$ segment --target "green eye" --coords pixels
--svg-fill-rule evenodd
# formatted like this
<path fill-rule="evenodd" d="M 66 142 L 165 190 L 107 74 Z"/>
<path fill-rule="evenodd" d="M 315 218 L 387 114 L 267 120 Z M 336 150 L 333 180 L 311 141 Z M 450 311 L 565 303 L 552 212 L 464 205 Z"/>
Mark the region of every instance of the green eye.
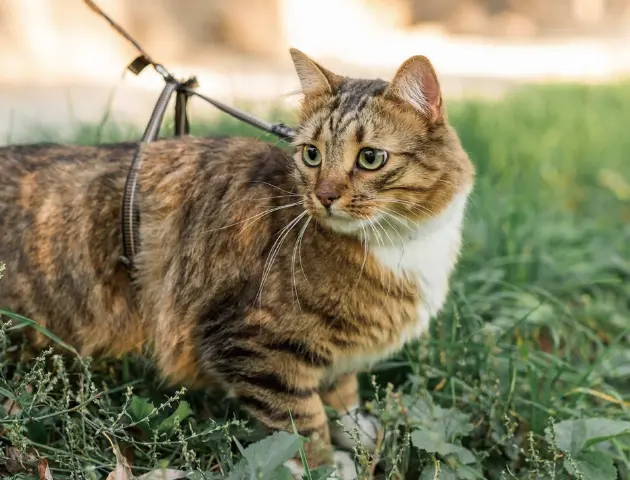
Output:
<path fill-rule="evenodd" d="M 302 158 L 305 164 L 310 167 L 318 167 L 321 163 L 321 155 L 319 151 L 315 146 L 311 145 L 305 145 L 302 150 Z"/>
<path fill-rule="evenodd" d="M 382 167 L 386 162 L 388 157 L 388 153 L 384 150 L 369 148 L 365 148 L 360 151 L 357 161 L 358 167 L 367 170 L 376 170 Z"/>

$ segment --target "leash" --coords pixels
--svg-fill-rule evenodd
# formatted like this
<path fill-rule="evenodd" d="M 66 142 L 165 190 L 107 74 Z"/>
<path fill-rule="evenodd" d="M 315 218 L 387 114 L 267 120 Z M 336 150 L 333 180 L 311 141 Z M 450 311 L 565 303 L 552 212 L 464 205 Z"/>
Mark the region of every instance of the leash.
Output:
<path fill-rule="evenodd" d="M 131 62 L 127 68 L 136 75 L 143 71 L 147 66 L 151 66 L 165 80 L 165 85 L 154 107 L 148 123 L 135 151 L 126 179 L 121 211 L 122 241 L 122 253 L 118 260 L 130 270 L 135 270 L 134 259 L 140 247 L 139 227 L 140 223 L 140 214 L 137 202 L 138 178 L 144 150 L 147 144 L 157 139 L 167 107 L 173 95 L 175 95 L 175 117 L 174 136 L 181 136 L 190 134 L 190 125 L 187 108 L 190 97 L 195 96 L 209 103 L 220 110 L 243 122 L 276 136 L 285 141 L 290 141 L 294 136 L 294 130 L 282 123 L 273 124 L 238 109 L 206 96 L 196 91 L 198 84 L 196 77 L 191 77 L 184 81 L 180 81 L 161 64 L 157 62 L 119 25 L 91 0 L 83 0 L 89 8 L 108 22 L 110 26 L 134 46 L 140 55 Z"/>

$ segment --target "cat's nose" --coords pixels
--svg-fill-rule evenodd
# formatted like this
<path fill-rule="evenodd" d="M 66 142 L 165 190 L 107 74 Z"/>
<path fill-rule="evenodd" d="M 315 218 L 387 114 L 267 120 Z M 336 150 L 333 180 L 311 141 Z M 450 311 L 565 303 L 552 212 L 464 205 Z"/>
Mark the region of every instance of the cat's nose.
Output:
<path fill-rule="evenodd" d="M 316 190 L 316 195 L 322 205 L 327 209 L 331 207 L 334 202 L 340 198 L 340 194 L 338 190 L 329 185 L 322 185 Z"/>
<path fill-rule="evenodd" d="M 330 208 L 335 201 L 339 198 L 339 195 L 332 193 L 326 193 L 322 194 L 318 193 L 317 196 L 321 204 L 326 208 Z"/>

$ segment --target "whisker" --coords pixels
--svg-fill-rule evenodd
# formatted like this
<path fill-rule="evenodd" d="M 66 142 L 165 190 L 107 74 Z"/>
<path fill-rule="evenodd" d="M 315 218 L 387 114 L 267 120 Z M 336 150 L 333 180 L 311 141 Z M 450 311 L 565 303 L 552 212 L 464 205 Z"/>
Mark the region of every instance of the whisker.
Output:
<path fill-rule="evenodd" d="M 290 204 L 277 207 L 270 209 L 243 220 L 221 227 L 214 229 L 207 230 L 201 233 L 208 233 L 222 230 L 244 223 L 253 219 L 254 221 L 259 219 L 269 214 L 282 209 L 288 208 L 299 205 L 304 203 L 304 201 L 295 202 Z"/>
<path fill-rule="evenodd" d="M 401 264 L 403 256 L 404 256 L 404 248 L 405 246 L 404 241 L 398 231 L 386 217 L 383 217 L 383 220 L 389 225 L 391 229 L 399 238 L 400 242 L 401 254 L 398 263 L 398 268 L 400 269 Z M 393 242 L 390 236 L 390 241 L 392 241 L 392 245 L 394 246 Z M 386 214 L 388 213 L 383 211 L 380 213 L 384 213 Z M 381 227 L 386 233 L 386 231 L 382 226 Z"/>
<path fill-rule="evenodd" d="M 362 216 L 362 218 L 366 220 L 368 224 L 372 229 L 373 233 L 374 231 L 376 241 L 379 246 L 385 246 L 382 238 L 378 232 L 377 231 L 373 224 L 373 222 L 370 218 L 366 216 Z"/>
<path fill-rule="evenodd" d="M 250 224 L 243 227 L 237 236 L 237 238 L 244 234 L 247 229 L 254 225 L 256 221 L 260 220 L 260 218 L 259 218 L 252 220 Z M 302 200 L 301 202 L 297 202 L 299 206 L 299 204 L 304 204 L 304 202 Z M 274 212 L 270 212 L 268 213 L 272 213 Z"/>
<path fill-rule="evenodd" d="M 383 232 L 388 238 L 393 248 L 396 248 L 396 246 L 392 239 L 385 228 L 379 223 L 375 223 L 376 227 L 380 227 Z M 375 222 L 371 221 L 369 222 L 373 223 Z M 385 217 L 384 220 L 386 220 Z"/>
<path fill-rule="evenodd" d="M 284 241 L 292 229 L 308 212 L 304 211 L 283 228 L 279 233 L 278 239 L 273 244 L 263 268 L 263 273 L 259 290 L 255 300 L 261 301 L 264 285 L 270 274 L 272 269 L 273 263 Z"/>
<path fill-rule="evenodd" d="M 374 198 L 369 200 L 376 202 L 385 202 L 393 204 L 400 204 L 408 207 L 409 208 L 413 207 L 419 209 L 425 213 L 428 213 L 435 216 L 436 215 L 432 210 L 425 206 L 418 203 L 404 200 L 397 199 L 393 198 L 382 197 L 380 198 Z"/>
<path fill-rule="evenodd" d="M 216 210 L 212 218 L 217 218 L 220 213 L 238 203 L 246 202 L 251 201 L 251 202 L 267 200 L 280 198 L 295 197 L 302 197 L 302 195 L 296 194 L 292 194 L 288 195 L 280 195 L 268 197 L 250 198 L 244 198 L 239 200 L 235 200 L 230 202 L 224 202 L 218 210 Z M 200 232 L 200 234 L 206 233 L 208 232 Z"/>
<path fill-rule="evenodd" d="M 359 283 L 366 264 L 368 252 L 368 241 L 367 239 L 368 235 L 364 225 L 361 224 L 362 231 L 363 233 L 362 238 L 362 242 L 363 250 L 364 254 L 362 263 L 358 277 L 353 288 L 353 292 L 355 290 Z"/>
<path fill-rule="evenodd" d="M 399 203 L 407 205 L 414 206 L 420 208 L 427 208 L 426 206 L 417 202 L 412 202 L 412 201 L 395 198 L 389 198 L 385 197 L 381 199 L 385 200 L 390 201 L 394 203 Z"/>
<path fill-rule="evenodd" d="M 379 223 L 375 223 L 373 220 L 369 219 L 368 221 L 375 230 L 380 227 L 389 239 L 393 249 L 397 248 L 396 247 L 393 241 L 389 235 L 383 227 Z M 391 283 L 392 279 L 391 274 L 388 277 L 388 284 L 385 299 L 383 299 L 382 308 L 385 309 L 385 300 L 388 299 L 391 292 Z M 385 247 L 383 242 L 384 251 L 385 250 L 388 257 L 389 257 L 389 251 Z"/>
<path fill-rule="evenodd" d="M 283 241 L 286 237 L 290 231 L 306 213 L 304 212 L 299 215 L 282 228 L 277 234 L 278 238 L 277 238 L 271 248 L 264 266 L 263 271 L 263 282 L 268 276 L 272 267 L 272 263 L 280 248 Z"/>
<path fill-rule="evenodd" d="M 282 198 L 299 197 L 297 198 L 303 197 L 303 195 L 295 194 L 289 195 L 279 195 L 267 197 L 248 198 L 244 198 L 239 200 L 235 200 L 228 203 L 224 203 L 218 211 L 221 212 L 239 203 L 246 202 L 255 202 Z"/>
<path fill-rule="evenodd" d="M 305 225 L 300 233 L 299 239 L 298 256 L 302 273 L 305 279 L 309 286 L 311 286 L 311 285 L 307 277 L 306 277 L 302 262 L 301 253 L 301 248 L 304 234 L 309 224 L 313 217 L 311 216 L 310 215 Z"/>
<path fill-rule="evenodd" d="M 284 195 L 279 195 L 267 197 L 256 198 L 250 199 L 246 198 L 241 200 L 236 200 L 234 203 L 251 200 L 257 200 L 255 201 L 263 200 L 292 197 L 303 197 L 303 195 L 299 194 L 286 194 Z"/>
<path fill-rule="evenodd" d="M 295 192 L 291 192 L 283 189 L 279 187 L 274 185 L 267 182 L 261 181 L 253 181 L 250 183 L 258 183 L 266 185 L 275 189 L 291 195 L 295 194 Z"/>
<path fill-rule="evenodd" d="M 390 227 L 395 234 L 399 237 L 400 243 L 400 254 L 397 265 L 397 272 L 402 272 L 402 262 L 405 252 L 405 243 L 403 239 L 398 231 L 386 217 L 383 217 L 383 219 Z M 389 296 L 391 291 L 391 277 L 390 275 L 389 282 L 386 296 L 386 300 Z M 403 297 L 399 297 L 399 307 L 402 311 L 404 302 Z M 386 214 L 394 218 L 396 218 L 386 212 L 380 212 Z M 382 307 L 385 311 L 385 302 L 383 302 Z M 379 224 L 380 227 L 386 232 L 385 228 Z"/>
<path fill-rule="evenodd" d="M 388 209 L 385 207 L 374 207 L 376 211 L 379 211 L 391 217 L 400 223 L 405 227 L 411 232 L 414 230 L 409 226 L 409 223 L 415 224 L 412 222 L 393 211 Z"/>
<path fill-rule="evenodd" d="M 404 242 L 398 231 L 386 217 L 383 217 L 383 220 L 389 225 L 391 229 L 399 238 L 402 246 L 404 247 Z M 377 212 L 383 213 L 387 215 L 394 216 L 386 212 L 379 209 L 376 209 Z M 393 246 L 393 241 L 392 244 Z"/>
<path fill-rule="evenodd" d="M 293 285 L 293 289 L 299 310 L 302 312 L 301 306 L 300 304 L 297 286 L 295 275 L 295 261 L 299 246 L 306 227 L 308 226 L 311 217 L 309 217 L 300 231 L 296 240 L 293 250 L 291 266 L 291 270 Z M 300 262 L 301 264 L 301 257 Z"/>

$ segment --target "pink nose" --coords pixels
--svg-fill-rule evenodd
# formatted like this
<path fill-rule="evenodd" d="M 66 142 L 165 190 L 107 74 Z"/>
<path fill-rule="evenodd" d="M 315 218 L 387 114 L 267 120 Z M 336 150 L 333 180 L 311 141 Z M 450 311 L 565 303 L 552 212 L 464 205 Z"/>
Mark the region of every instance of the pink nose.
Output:
<path fill-rule="evenodd" d="M 338 188 L 329 184 L 323 184 L 318 187 L 316 191 L 316 195 L 319 200 L 324 207 L 328 209 L 334 202 L 340 198 L 340 193 Z"/>
<path fill-rule="evenodd" d="M 329 208 L 334 202 L 336 200 L 340 197 L 339 196 L 330 194 L 317 194 L 317 196 L 321 203 L 324 207 Z"/>

